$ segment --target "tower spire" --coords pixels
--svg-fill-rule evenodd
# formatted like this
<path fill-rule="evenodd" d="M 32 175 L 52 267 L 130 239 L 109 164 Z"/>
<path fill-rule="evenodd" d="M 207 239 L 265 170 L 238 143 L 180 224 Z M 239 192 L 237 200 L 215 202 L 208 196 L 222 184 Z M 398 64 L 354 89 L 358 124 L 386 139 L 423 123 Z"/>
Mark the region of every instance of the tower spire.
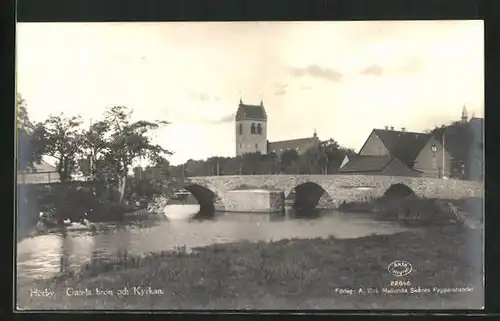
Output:
<path fill-rule="evenodd" d="M 467 122 L 468 118 L 466 106 L 464 105 L 463 107 L 461 120 L 463 121 L 461 122 L 465 122 L 463 123 Z"/>
<path fill-rule="evenodd" d="M 313 137 L 317 137 L 317 132 L 315 127 L 314 130 Z"/>

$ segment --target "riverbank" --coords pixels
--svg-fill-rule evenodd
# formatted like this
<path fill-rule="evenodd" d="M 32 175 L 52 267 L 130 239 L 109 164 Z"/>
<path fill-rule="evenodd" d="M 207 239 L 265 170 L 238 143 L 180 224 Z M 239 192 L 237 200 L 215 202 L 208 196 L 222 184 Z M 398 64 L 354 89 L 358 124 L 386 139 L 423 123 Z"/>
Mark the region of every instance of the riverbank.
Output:
<path fill-rule="evenodd" d="M 482 232 L 458 226 L 448 226 L 421 229 L 385 236 L 371 236 L 354 239 L 296 239 L 267 243 L 240 242 L 197 248 L 191 254 L 185 251 L 156 253 L 143 257 L 122 257 L 114 262 L 95 262 L 76 276 L 66 275 L 24 286 L 17 290 L 18 307 L 22 309 L 245 309 L 388 309 L 404 308 L 408 309 L 479 308 L 482 302 L 481 273 L 481 256 Z M 397 278 L 388 273 L 388 265 L 395 260 L 404 260 L 412 263 L 413 271 L 407 277 Z M 382 293 L 383 289 L 406 289 L 410 292 L 418 288 L 429 288 L 430 293 Z M 463 293 L 437 293 L 443 289 L 463 289 Z M 390 281 L 409 281 L 411 285 L 391 286 Z M 96 288 L 114 292 L 107 295 L 96 295 Z M 35 288 L 51 295 L 46 297 L 36 295 Z M 379 294 L 368 294 L 368 288 L 377 289 Z M 76 296 L 76 289 L 83 290 Z M 128 288 L 128 294 L 122 291 Z"/>
<path fill-rule="evenodd" d="M 341 203 L 338 210 L 345 212 L 368 212 L 372 213 L 376 219 L 392 221 L 396 221 L 404 225 L 419 226 L 428 226 L 457 224 L 461 225 L 465 224 L 471 226 L 482 225 L 483 221 L 483 200 L 478 198 L 463 199 L 457 200 L 427 199 L 414 196 L 393 199 L 385 197 L 364 200 L 364 201 Z"/>

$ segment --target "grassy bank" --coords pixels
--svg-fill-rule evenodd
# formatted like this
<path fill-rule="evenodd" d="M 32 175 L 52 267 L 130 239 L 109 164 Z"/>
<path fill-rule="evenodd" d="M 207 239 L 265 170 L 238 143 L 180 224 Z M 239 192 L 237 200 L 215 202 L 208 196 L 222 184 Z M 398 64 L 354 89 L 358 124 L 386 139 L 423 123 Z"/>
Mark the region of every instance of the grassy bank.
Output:
<path fill-rule="evenodd" d="M 340 240 L 335 238 L 306 240 L 294 239 L 268 243 L 252 243 L 242 242 L 198 248 L 192 253 L 159 253 L 140 258 L 134 257 L 120 258 L 121 262 L 95 263 L 75 275 L 65 275 L 18 288 L 18 307 L 25 309 L 236 309 L 334 309 L 403 308 L 407 309 L 442 308 L 477 308 L 481 305 L 482 291 L 480 287 L 481 273 L 481 232 L 457 226 L 421 229 L 387 236 L 372 236 L 355 239 Z M 402 287 L 441 288 L 473 287 L 472 292 L 440 294 L 433 292 L 425 294 L 366 294 L 367 288 L 397 288 L 389 283 L 396 280 L 410 281 L 411 285 Z M 405 278 L 397 278 L 389 274 L 388 265 L 395 260 L 405 260 L 413 265 L 413 272 Z M 88 296 L 69 296 L 65 293 L 68 288 L 92 291 Z M 36 289 L 55 291 L 50 297 L 30 296 L 30 290 Z M 150 288 L 162 291 L 141 295 L 132 288 L 138 286 L 143 289 Z M 98 296 L 95 292 L 96 286 L 102 290 L 112 290 L 114 295 Z M 339 293 L 341 288 L 355 290 L 353 295 Z M 118 295 L 118 290 L 127 287 L 129 295 Z M 362 287 L 366 292 L 360 295 L 357 290 Z"/>
<path fill-rule="evenodd" d="M 455 200 L 429 199 L 421 198 L 413 196 L 408 196 L 410 197 L 393 199 L 384 197 L 368 199 L 362 201 L 343 203 L 339 205 L 339 210 L 346 212 L 369 212 L 374 213 L 375 217 L 379 219 L 398 221 L 404 224 L 411 225 L 445 225 L 457 223 L 462 224 L 466 218 L 473 221 L 482 222 L 483 217 L 482 204 L 482 200 L 477 198 Z"/>

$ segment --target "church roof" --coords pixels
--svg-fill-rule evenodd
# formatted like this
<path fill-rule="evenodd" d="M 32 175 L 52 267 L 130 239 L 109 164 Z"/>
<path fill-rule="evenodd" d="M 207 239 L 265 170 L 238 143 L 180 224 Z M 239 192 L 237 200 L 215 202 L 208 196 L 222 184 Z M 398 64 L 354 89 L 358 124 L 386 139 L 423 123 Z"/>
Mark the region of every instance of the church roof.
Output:
<path fill-rule="evenodd" d="M 295 151 L 298 147 L 302 153 L 307 148 L 312 147 L 316 141 L 319 145 L 319 141 L 317 137 L 311 137 L 307 138 L 304 138 L 288 140 L 272 142 L 269 142 L 268 151 L 271 152 L 274 150 L 278 153 L 282 150 L 285 151 L 289 149 L 294 149 Z"/>
<path fill-rule="evenodd" d="M 263 104 L 259 105 L 250 105 L 244 104 L 240 99 L 240 103 L 236 114 L 236 121 L 249 120 L 267 120 L 267 115 L 265 110 Z"/>
<path fill-rule="evenodd" d="M 425 145 L 430 137 L 429 134 L 412 132 L 391 130 L 375 129 L 373 131 L 382 142 L 392 157 L 396 157 L 409 167 L 413 167 L 413 163 L 422 149 Z"/>

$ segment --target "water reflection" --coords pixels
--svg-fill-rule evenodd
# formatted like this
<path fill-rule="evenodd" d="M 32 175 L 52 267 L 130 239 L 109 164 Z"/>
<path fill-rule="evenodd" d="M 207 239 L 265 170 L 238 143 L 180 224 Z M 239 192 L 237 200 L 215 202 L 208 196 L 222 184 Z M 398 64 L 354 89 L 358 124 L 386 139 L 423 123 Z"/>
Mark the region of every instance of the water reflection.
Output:
<path fill-rule="evenodd" d="M 164 220 L 135 222 L 116 224 L 101 224 L 95 232 L 76 231 L 43 235 L 25 239 L 18 243 L 18 258 L 17 263 L 19 280 L 37 277 L 48 277 L 60 271 L 80 267 L 83 263 L 99 259 L 108 259 L 116 257 L 118 253 L 141 254 L 172 249 L 178 246 L 195 247 L 240 240 L 257 241 L 268 241 L 286 238 L 309 238 L 335 236 L 337 238 L 352 238 L 375 234 L 389 234 L 406 229 L 394 223 L 375 221 L 367 214 L 360 214 L 325 211 L 305 213 L 288 211 L 278 214 L 234 213 L 216 213 L 210 218 L 198 218 L 187 220 Z"/>

